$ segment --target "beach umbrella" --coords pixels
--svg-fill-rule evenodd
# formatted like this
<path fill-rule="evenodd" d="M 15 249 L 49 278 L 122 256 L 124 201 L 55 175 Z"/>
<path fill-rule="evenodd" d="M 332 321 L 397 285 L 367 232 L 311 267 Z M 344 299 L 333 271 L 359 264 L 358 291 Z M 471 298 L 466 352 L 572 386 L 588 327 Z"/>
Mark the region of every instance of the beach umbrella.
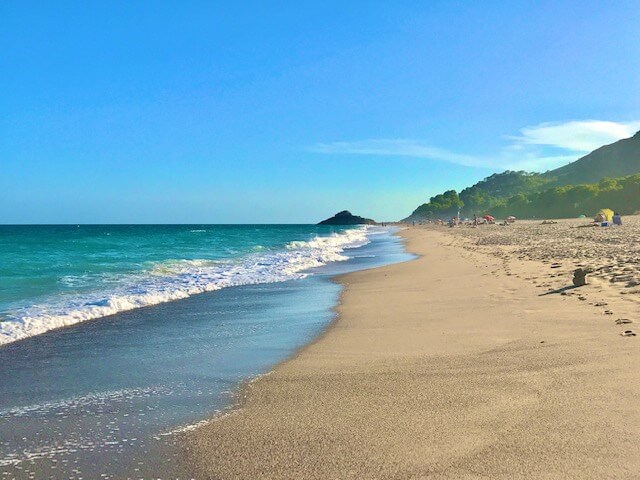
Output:
<path fill-rule="evenodd" d="M 604 208 L 599 211 L 597 216 L 596 217 L 602 216 L 603 220 L 596 220 L 599 221 L 604 221 L 611 222 L 613 218 L 614 212 L 614 211 L 608 208 Z"/>

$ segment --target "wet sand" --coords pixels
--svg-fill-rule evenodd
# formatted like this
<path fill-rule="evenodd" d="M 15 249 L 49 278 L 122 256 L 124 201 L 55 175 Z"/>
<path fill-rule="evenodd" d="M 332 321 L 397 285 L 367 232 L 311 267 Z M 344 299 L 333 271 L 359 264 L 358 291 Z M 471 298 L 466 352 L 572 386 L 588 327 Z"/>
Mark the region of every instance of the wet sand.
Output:
<path fill-rule="evenodd" d="M 269 374 L 246 386 L 240 408 L 184 435 L 185 461 L 194 478 L 231 479 L 282 478 L 484 478 L 638 478 L 640 433 L 640 337 L 622 337 L 619 333 L 640 324 L 635 293 L 618 294 L 603 278 L 589 285 L 572 290 L 556 291 L 571 284 L 572 255 L 565 256 L 561 267 L 550 269 L 555 257 L 540 259 L 511 251 L 531 242 L 531 252 L 541 249 L 540 233 L 526 233 L 527 225 L 481 229 L 414 228 L 403 231 L 409 250 L 421 256 L 414 261 L 346 275 L 339 279 L 345 286 L 336 322 L 320 338 Z M 482 244 L 492 235 L 514 235 L 518 227 L 523 233 L 507 246 L 497 242 Z M 637 323 L 622 326 L 614 323 L 621 315 Z"/>

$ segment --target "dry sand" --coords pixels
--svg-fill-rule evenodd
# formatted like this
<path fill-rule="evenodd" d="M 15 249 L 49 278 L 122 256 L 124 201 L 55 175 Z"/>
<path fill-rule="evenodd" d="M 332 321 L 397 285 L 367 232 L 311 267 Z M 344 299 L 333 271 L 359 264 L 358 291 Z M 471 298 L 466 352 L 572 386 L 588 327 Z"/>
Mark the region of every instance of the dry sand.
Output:
<path fill-rule="evenodd" d="M 569 291 L 577 295 L 545 294 L 552 289 L 570 285 L 572 265 L 591 258 L 574 260 L 575 253 L 565 253 L 564 226 L 546 230 L 547 243 L 534 231 L 538 225 L 523 223 L 508 227 L 407 229 L 401 233 L 408 239 L 408 250 L 422 256 L 415 261 L 346 275 L 339 280 L 346 286 L 334 326 L 291 360 L 244 388 L 242 407 L 184 436 L 187 463 L 194 478 L 231 479 L 509 478 L 640 478 L 640 337 L 622 337 L 618 333 L 640 323 L 635 293 L 619 294 L 616 284 L 603 277 L 593 284 Z M 638 323 L 621 326 L 615 325 L 618 311 Z M 611 315 L 595 302 L 604 295 Z M 579 235 L 599 235 L 587 229 L 578 229 Z M 610 233 L 625 241 L 621 229 Z M 562 263 L 555 269 L 541 261 Z M 636 274 L 638 249 L 635 242 L 635 263 Z"/>
<path fill-rule="evenodd" d="M 584 219 L 556 220 L 556 224 L 544 224 L 540 221 L 525 221 L 504 227 L 497 225 L 488 226 L 446 228 L 445 231 L 453 237 L 451 244 L 473 251 L 487 253 L 502 260 L 499 265 L 507 275 L 512 275 L 529 280 L 544 292 L 565 287 L 572 276 L 572 271 L 579 267 L 590 267 L 596 270 L 589 278 L 592 285 L 587 288 L 560 292 L 566 295 L 573 295 L 598 307 L 606 307 L 615 302 L 616 308 L 600 308 L 612 314 L 622 315 L 629 314 L 638 316 L 640 307 L 640 216 L 624 217 L 624 228 L 584 227 L 590 223 Z"/>

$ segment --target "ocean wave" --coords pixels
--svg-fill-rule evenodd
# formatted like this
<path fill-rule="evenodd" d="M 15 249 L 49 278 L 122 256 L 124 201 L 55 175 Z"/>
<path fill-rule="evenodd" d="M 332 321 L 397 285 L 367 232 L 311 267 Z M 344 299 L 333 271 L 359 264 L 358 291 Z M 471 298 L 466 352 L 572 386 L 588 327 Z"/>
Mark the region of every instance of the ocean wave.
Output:
<path fill-rule="evenodd" d="M 231 261 L 191 260 L 172 260 L 159 263 L 143 273 L 123 278 L 121 285 L 113 290 L 67 297 L 11 312 L 9 318 L 0 322 L 0 345 L 9 343 L 60 328 L 130 310 L 186 298 L 197 294 L 235 286 L 279 282 L 302 278 L 308 275 L 308 270 L 326 265 L 327 263 L 347 260 L 346 249 L 356 248 L 369 243 L 368 236 L 378 232 L 375 228 L 361 227 L 326 236 L 317 236 L 307 241 L 290 242 L 283 251 L 259 252 Z"/>

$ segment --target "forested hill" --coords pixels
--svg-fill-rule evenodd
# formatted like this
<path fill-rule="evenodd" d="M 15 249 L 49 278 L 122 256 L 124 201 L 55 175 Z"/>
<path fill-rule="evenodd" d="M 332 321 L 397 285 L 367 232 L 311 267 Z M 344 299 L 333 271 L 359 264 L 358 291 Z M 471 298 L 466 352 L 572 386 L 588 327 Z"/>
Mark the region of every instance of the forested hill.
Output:
<path fill-rule="evenodd" d="M 628 176 L 615 178 L 604 177 L 597 183 L 574 185 L 568 185 L 550 188 L 540 192 L 534 192 L 527 194 L 519 194 L 499 203 L 491 209 L 491 213 L 500 219 L 513 214 L 519 218 L 569 218 L 583 215 L 590 217 L 603 208 L 610 208 L 624 215 L 632 214 L 640 211 L 640 173 Z"/>
<path fill-rule="evenodd" d="M 567 165 L 543 174 L 545 178 L 550 179 L 554 185 L 560 186 L 565 185 L 574 185 L 598 182 L 602 177 L 618 177 L 630 175 L 640 172 L 640 130 L 633 137 L 621 140 L 609 145 L 604 146 L 597 149 L 585 156 Z"/>
<path fill-rule="evenodd" d="M 562 197 L 562 192 L 568 195 L 568 189 L 558 190 L 558 187 L 576 185 L 595 184 L 604 178 L 619 177 L 640 173 L 640 131 L 632 137 L 601 147 L 585 156 L 567 165 L 542 174 L 519 171 L 508 171 L 494 174 L 477 183 L 458 192 L 451 190 L 435 196 L 417 208 L 406 220 L 415 220 L 441 218 L 446 219 L 460 211 L 463 216 L 481 215 L 487 213 L 501 213 L 512 209 L 511 214 L 525 216 L 544 216 L 549 206 L 543 206 L 541 194 L 547 192 L 546 200 L 553 197 L 555 202 L 571 202 L 571 199 Z M 589 185 L 582 193 L 608 190 L 611 185 Z M 618 188 L 631 188 L 636 185 L 635 181 L 619 179 Z M 558 205 L 561 211 L 573 212 L 573 209 Z M 626 208 L 632 208 L 633 200 L 625 200 Z M 640 209 L 640 190 L 636 195 L 638 204 L 635 209 Z M 575 208 L 580 207 L 581 202 L 572 201 Z M 627 192 L 633 199 L 635 192 Z M 572 196 L 578 195 L 578 190 L 574 190 Z M 592 213 L 585 209 L 584 214 Z"/>

